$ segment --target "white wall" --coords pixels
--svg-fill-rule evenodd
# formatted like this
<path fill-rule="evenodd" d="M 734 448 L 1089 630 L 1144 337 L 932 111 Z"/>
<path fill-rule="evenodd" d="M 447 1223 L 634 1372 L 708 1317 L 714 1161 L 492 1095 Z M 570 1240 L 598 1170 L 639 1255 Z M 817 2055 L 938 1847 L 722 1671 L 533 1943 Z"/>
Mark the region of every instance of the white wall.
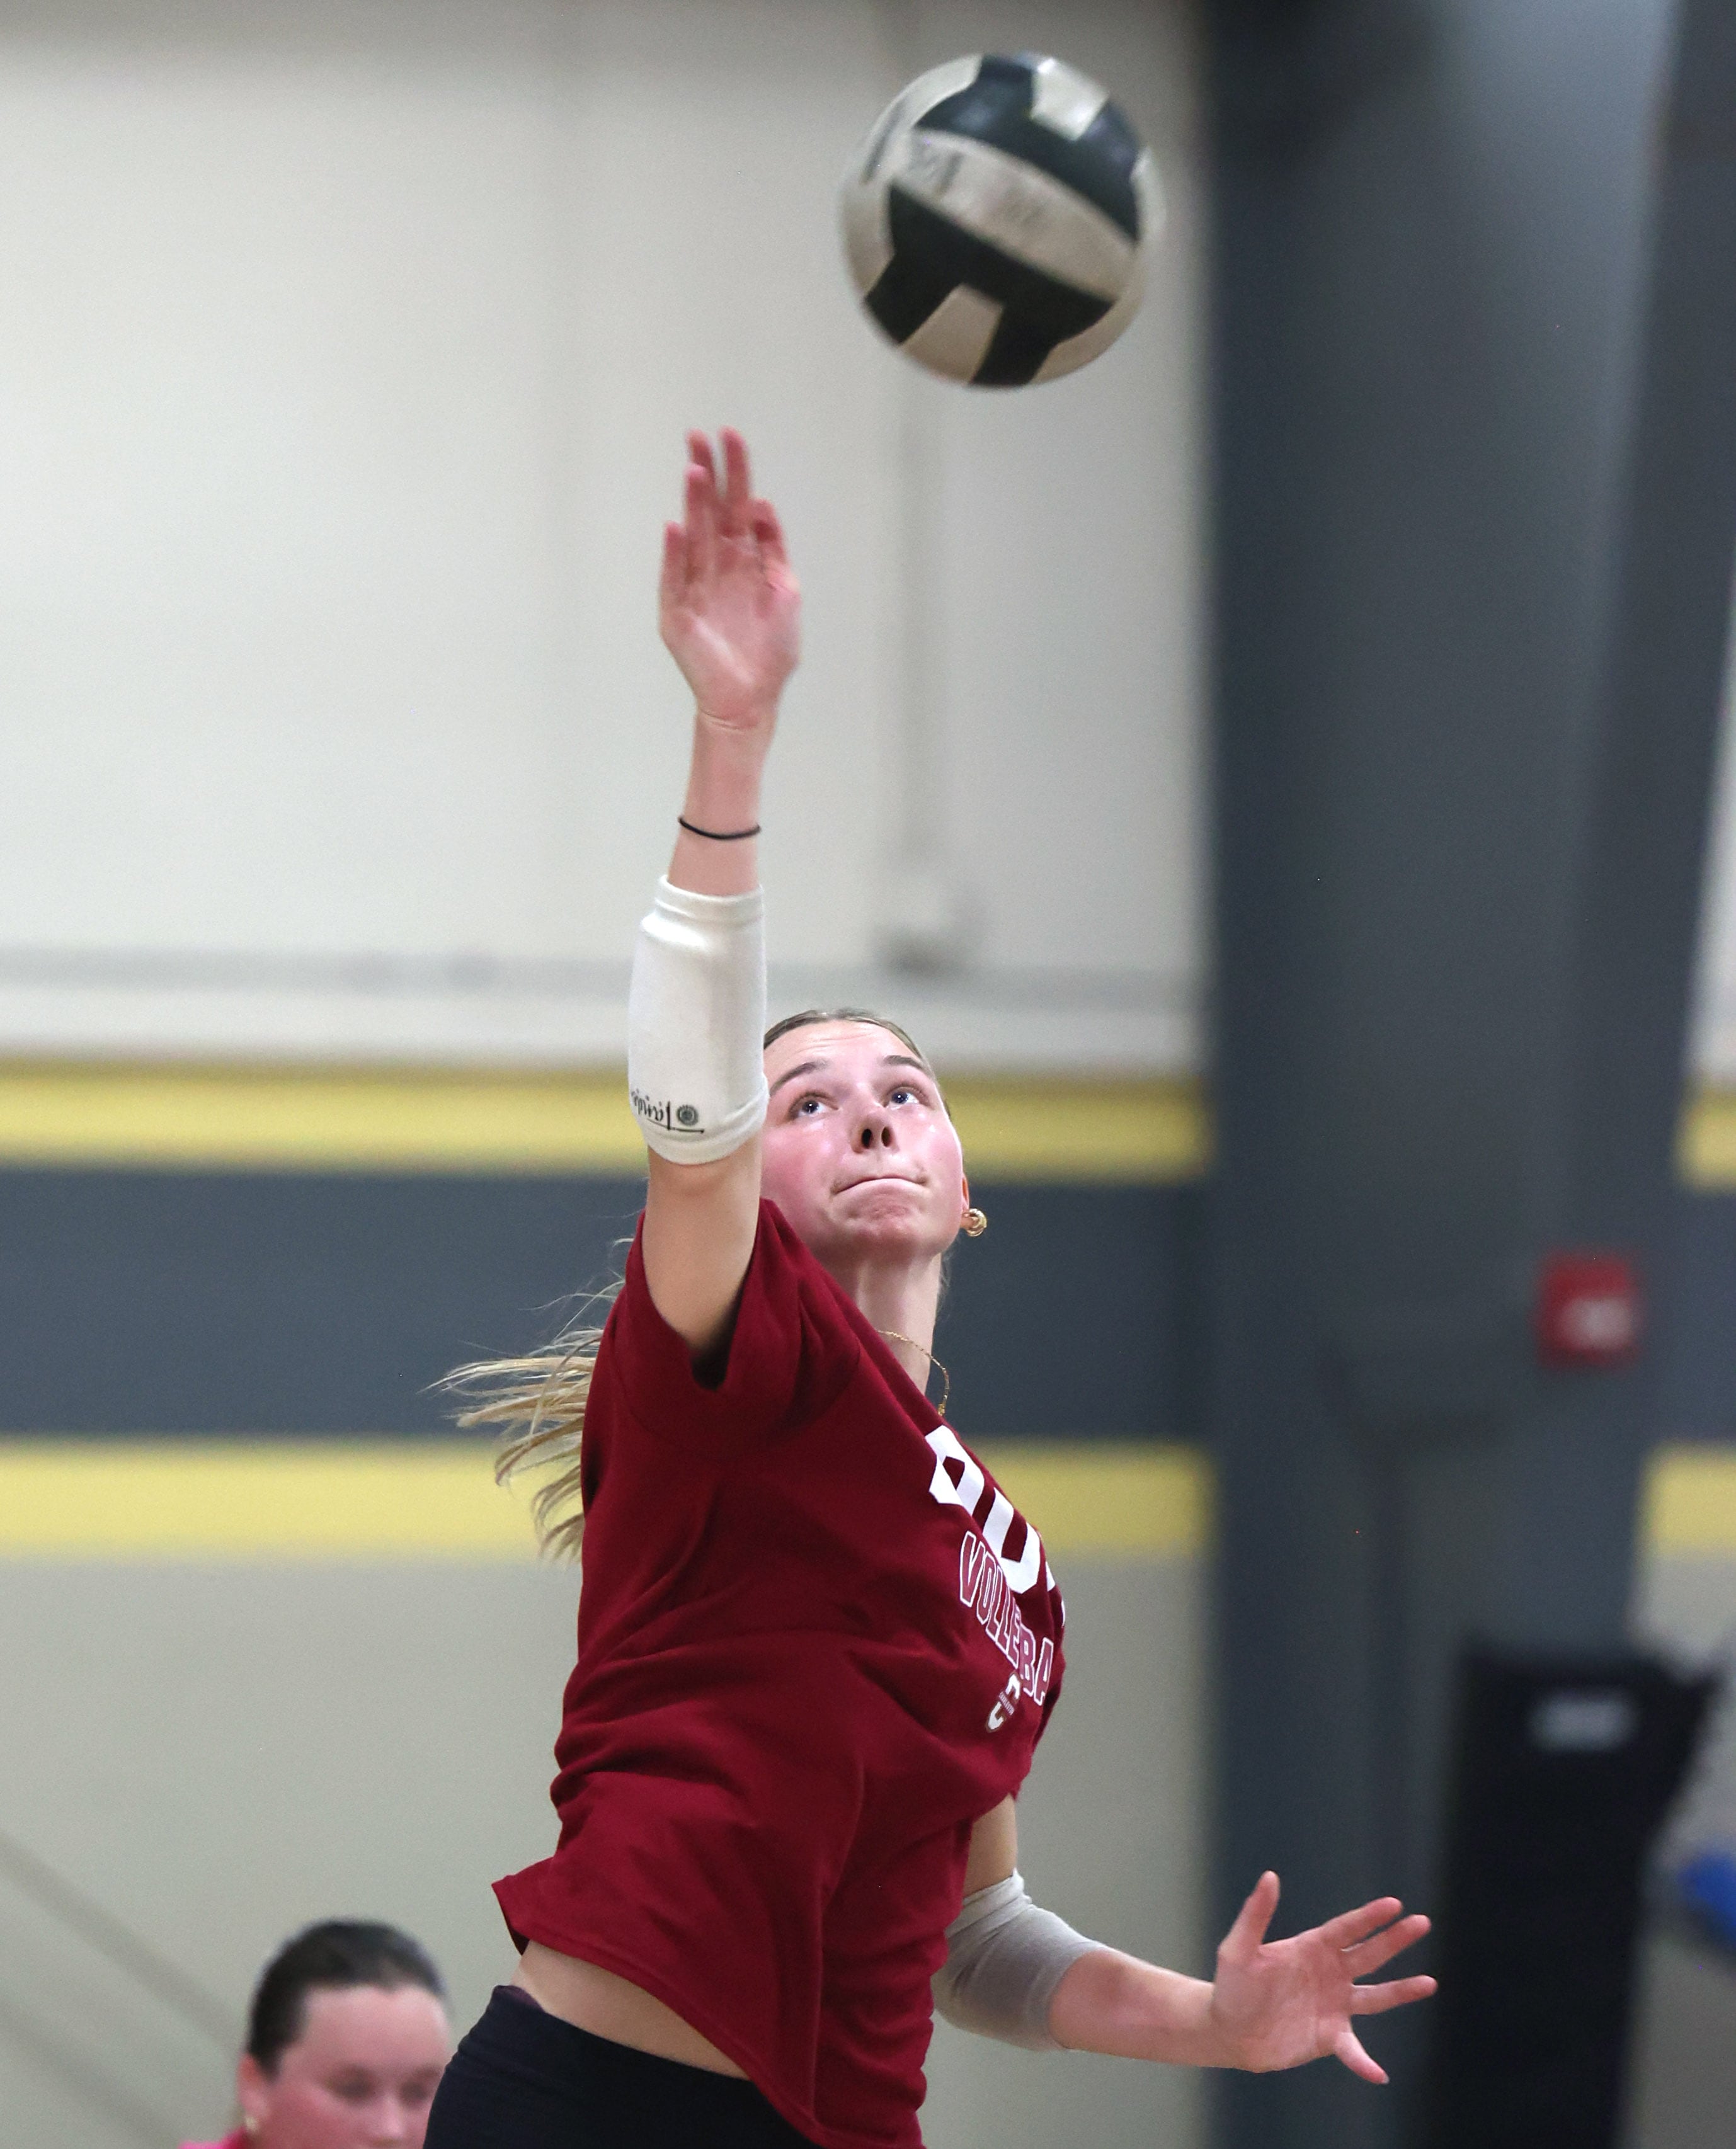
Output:
<path fill-rule="evenodd" d="M 0 1562 L 0 1721 L 28 1733 L 0 1740 L 0 2141 L 43 2149 L 153 2149 L 224 2122 L 233 2042 L 200 2034 L 15 1885 L 5 1851 L 13 1840 L 68 1877 L 239 2022 L 258 1968 L 287 1933 L 321 1915 L 383 1915 L 422 1936 L 447 1972 L 457 2021 L 466 2027 L 514 1960 L 488 1884 L 552 1848 L 549 1754 L 573 1643 L 574 1577 L 540 1566 L 123 1566 Z M 1072 1557 L 1066 1563 L 1070 1661 L 1064 1698 L 1021 1801 L 1021 1860 L 1035 1890 L 1084 1930 L 1185 1968 L 1201 1969 L 1201 1575 L 1189 1558 L 1123 1563 Z M 1188 2071 L 1084 2056 L 1033 2056 L 944 2031 L 932 2052 L 924 2132 L 932 2149 L 1090 2144 L 1093 2149 L 1197 2149 L 1201 2084 Z"/>
<path fill-rule="evenodd" d="M 847 991 L 903 1010 L 951 1064 L 1184 1067 L 1198 1063 L 1201 974 L 1200 156 L 1191 0 L 46 0 L 0 21 L 0 1049 L 581 1061 L 618 1057 L 625 956 L 680 781 L 682 696 L 652 633 L 647 580 L 687 421 L 742 421 L 792 525 L 809 596 L 809 642 L 773 778 L 767 860 L 780 1004 Z M 946 390 L 884 351 L 848 297 L 833 229 L 833 184 L 848 150 L 898 80 L 958 50 L 1058 48 L 1110 83 L 1158 150 L 1171 216 L 1145 312 L 1117 350 L 1077 378 L 1012 396 Z M 1736 1085 L 1736 756 L 1724 756 L 1692 1056 L 1703 1079 Z M 888 947 L 938 920 L 954 966 L 940 981 L 888 975 Z"/>
<path fill-rule="evenodd" d="M 396 1919 L 425 1938 L 449 1974 L 456 2019 L 467 2023 L 512 1959 L 487 1883 L 550 1847 L 549 1752 L 573 1639 L 574 1578 L 542 1565 L 138 1565 L 0 1560 L 0 2141 L 43 2149 L 158 2149 L 225 2118 L 229 2041 L 200 2035 L 18 1888 L 8 1860 L 15 1842 L 64 1875 L 239 2021 L 258 1966 L 289 1930 L 314 1916 L 360 1913 Z M 1034 1891 L 1082 1930 L 1145 1955 L 1203 1974 L 1215 1936 L 1205 1929 L 1208 1572 L 1195 1557 L 1120 1562 L 1068 1554 L 1063 1569 L 1069 1609 L 1068 1686 L 1020 1803 L 1020 1861 Z M 1206 2086 L 1193 2071 L 1079 2056 L 1026 2055 L 940 2027 L 932 2051 L 923 2134 L 933 2149 L 1199 2149 Z M 1631 2149 L 1700 2149 L 1728 2136 L 1736 1986 L 1728 1965 L 1694 1963 L 1666 1937 L 1650 1950 L 1638 2056 Z M 1736 1620 L 1736 1560 L 1652 1551 L 1642 1567 L 1635 1628 L 1645 1642 L 1702 1658 Z"/>
<path fill-rule="evenodd" d="M 684 424 L 740 422 L 787 516 L 808 595 L 808 657 L 792 693 L 766 816 L 778 998 L 876 990 L 915 1016 L 951 1062 L 1185 1065 L 1195 1057 L 1199 980 L 1199 207 L 1195 63 L 1186 0 L 987 5 L 935 0 L 48 0 L 0 26 L 0 1049 L 590 1059 L 619 1056 L 625 954 L 668 835 L 685 742 L 680 686 L 654 637 L 651 586 L 658 521 L 675 504 Z M 880 343 L 848 292 L 833 222 L 836 178 L 874 113 L 915 68 L 983 45 L 1057 49 L 1108 82 L 1158 150 L 1171 216 L 1145 310 L 1120 348 L 1073 380 L 1006 396 L 932 385 Z M 881 959 L 910 927 L 938 931 L 958 972 L 941 987 L 888 983 Z"/>

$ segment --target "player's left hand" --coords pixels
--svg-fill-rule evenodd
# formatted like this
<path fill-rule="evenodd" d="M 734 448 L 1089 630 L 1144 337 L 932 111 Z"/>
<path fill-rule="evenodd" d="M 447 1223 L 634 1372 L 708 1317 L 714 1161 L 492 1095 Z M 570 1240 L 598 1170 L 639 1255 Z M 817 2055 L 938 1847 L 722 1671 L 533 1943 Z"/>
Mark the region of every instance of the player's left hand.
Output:
<path fill-rule="evenodd" d="M 1331 2055 L 1366 2081 L 1385 2084 L 1387 2075 L 1363 2048 L 1353 2028 L 1353 2018 L 1386 2011 L 1427 1997 L 1437 1989 L 1433 1977 L 1417 1975 L 1371 1985 L 1359 1983 L 1428 1932 L 1431 1921 L 1421 1915 L 1403 1915 L 1400 1900 L 1381 1897 L 1291 1938 L 1270 1941 L 1266 1936 L 1279 1901 L 1279 1877 L 1270 1870 L 1261 1876 L 1219 1949 L 1210 2014 L 1228 2064 L 1258 2072 L 1287 2068 Z"/>

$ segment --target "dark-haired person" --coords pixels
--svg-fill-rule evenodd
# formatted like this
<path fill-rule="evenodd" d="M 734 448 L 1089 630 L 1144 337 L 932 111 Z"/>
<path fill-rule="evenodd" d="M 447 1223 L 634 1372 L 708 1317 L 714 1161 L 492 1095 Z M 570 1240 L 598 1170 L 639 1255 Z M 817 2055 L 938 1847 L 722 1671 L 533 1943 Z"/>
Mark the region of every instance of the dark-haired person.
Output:
<path fill-rule="evenodd" d="M 1331 2055 L 1371 2081 L 1385 2078 L 1356 2038 L 1353 2020 L 1423 1996 L 1432 1980 L 1360 1983 L 1427 1930 L 1389 1897 L 1291 1939 L 1267 1940 L 1277 1878 L 1261 1876 L 1220 1950 L 1215 1981 L 1190 1979 L 1094 1945 L 1031 1902 L 1017 1871 L 1014 1799 L 1062 1682 L 1063 1603 L 1039 1538 L 924 1396 L 943 1260 L 960 1231 L 978 1231 L 958 1138 L 928 1061 L 902 1030 L 860 1013 L 810 1014 L 762 1037 L 765 971 L 756 856 L 762 768 L 798 642 L 798 596 L 774 511 L 752 494 L 742 442 L 726 433 L 722 484 L 707 440 L 691 438 L 684 521 L 665 531 L 661 628 L 697 699 L 691 771 L 672 862 L 637 944 L 629 1004 L 628 1086 L 650 1150 L 647 1208 L 602 1338 L 573 1333 L 538 1360 L 469 1371 L 514 1461 L 555 1462 L 553 1536 L 585 1547 L 577 1655 L 557 1748 L 558 1848 L 497 1888 L 521 1965 L 460 2047 L 435 2097 L 428 2149 L 917 2149 L 933 2006 L 988 2036 L 1168 2061 L 1268 2070 Z M 840 813 L 856 811 L 854 779 L 840 777 Z"/>
<path fill-rule="evenodd" d="M 421 2149 L 431 2101 L 450 2049 L 443 1984 L 435 1964 L 417 1941 L 388 1925 L 335 1920 L 310 1926 L 286 1943 L 263 1970 L 250 2005 L 246 2046 L 237 2066 L 237 2090 L 242 2125 L 221 2145 L 184 2145 L 184 2149 Z"/>

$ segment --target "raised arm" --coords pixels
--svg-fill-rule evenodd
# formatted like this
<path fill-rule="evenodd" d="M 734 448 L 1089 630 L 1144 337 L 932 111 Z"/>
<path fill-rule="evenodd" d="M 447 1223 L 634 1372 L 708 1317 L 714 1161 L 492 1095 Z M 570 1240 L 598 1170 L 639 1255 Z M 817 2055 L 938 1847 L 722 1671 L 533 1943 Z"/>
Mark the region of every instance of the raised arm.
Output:
<path fill-rule="evenodd" d="M 775 510 L 752 494 L 747 448 L 737 433 L 721 435 L 722 478 L 704 435 L 689 435 L 683 521 L 665 527 L 660 596 L 660 632 L 696 697 L 692 762 L 667 878 L 672 895 L 659 897 L 665 941 L 678 949 L 683 934 L 742 936 L 732 962 L 762 961 L 757 936 L 757 840 L 762 778 L 783 687 L 799 655 L 799 595 Z M 647 1284 L 657 1310 L 701 1360 L 725 1337 L 753 1243 L 760 1182 L 759 1122 L 730 1153 L 692 1163 L 652 1148 L 643 1245 Z M 647 981 L 643 963 L 636 967 L 632 1049 L 643 1049 L 646 1022 L 689 1022 L 708 1049 L 757 1064 L 760 1041 L 718 1034 L 744 1022 L 743 994 L 705 980 L 684 986 L 674 965 Z M 666 1004 L 670 990 L 696 992 L 707 1004 L 672 1009 Z M 634 1099 L 648 1130 L 664 1099 Z"/>

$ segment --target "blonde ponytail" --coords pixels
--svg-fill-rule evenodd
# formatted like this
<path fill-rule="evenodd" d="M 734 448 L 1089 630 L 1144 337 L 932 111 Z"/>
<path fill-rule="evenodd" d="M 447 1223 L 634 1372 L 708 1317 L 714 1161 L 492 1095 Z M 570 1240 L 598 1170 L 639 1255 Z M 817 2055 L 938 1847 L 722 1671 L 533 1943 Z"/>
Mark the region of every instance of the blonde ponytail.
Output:
<path fill-rule="evenodd" d="M 535 1472 L 540 1478 L 530 1501 L 539 1548 L 546 1557 L 576 1561 L 580 1556 L 584 1526 L 581 1482 L 583 1427 L 586 1406 L 602 1326 L 583 1318 L 570 1325 L 547 1344 L 525 1356 L 473 1362 L 456 1368 L 440 1381 L 441 1390 L 465 1401 L 455 1422 L 466 1429 L 486 1428 L 497 1437 L 494 1473 L 499 1484 Z M 586 1316 L 615 1296 L 619 1284 L 586 1302 Z"/>

